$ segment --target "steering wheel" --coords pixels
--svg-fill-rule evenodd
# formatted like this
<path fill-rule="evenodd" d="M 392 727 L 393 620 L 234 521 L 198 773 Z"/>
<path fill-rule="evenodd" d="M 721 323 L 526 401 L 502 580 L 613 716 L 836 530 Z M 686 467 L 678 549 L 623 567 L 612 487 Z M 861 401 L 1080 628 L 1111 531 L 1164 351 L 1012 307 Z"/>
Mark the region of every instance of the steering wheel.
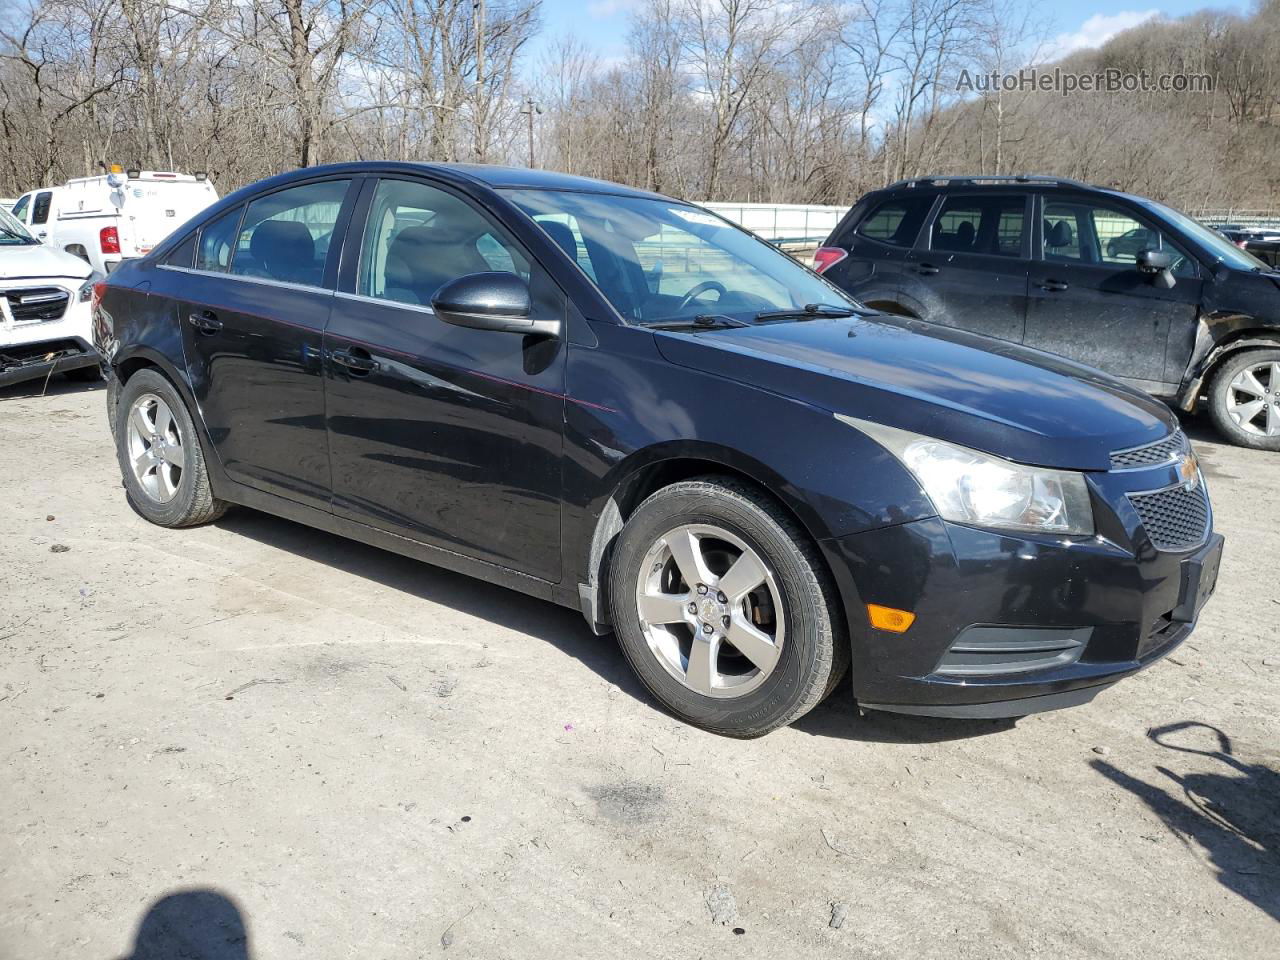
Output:
<path fill-rule="evenodd" d="M 717 291 L 721 298 L 725 296 L 727 291 L 724 285 L 714 280 L 707 280 L 697 284 L 686 293 L 675 310 L 677 314 L 682 313 L 695 300 L 705 293 L 713 290 Z"/>

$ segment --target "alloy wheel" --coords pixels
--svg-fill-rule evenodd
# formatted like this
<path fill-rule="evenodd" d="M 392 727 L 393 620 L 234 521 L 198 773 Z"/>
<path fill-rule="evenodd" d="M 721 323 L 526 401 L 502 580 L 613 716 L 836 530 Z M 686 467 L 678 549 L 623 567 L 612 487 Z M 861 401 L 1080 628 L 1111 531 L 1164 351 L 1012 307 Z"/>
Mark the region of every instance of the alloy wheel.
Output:
<path fill-rule="evenodd" d="M 169 502 L 178 492 L 185 461 L 182 436 L 171 410 L 164 400 L 152 393 L 143 393 L 134 401 L 129 412 L 127 436 L 129 458 L 135 478 L 148 497 L 159 503 Z"/>
<path fill-rule="evenodd" d="M 1233 421 L 1244 431 L 1256 435 L 1269 437 L 1280 436 L 1280 362 L 1267 362 L 1248 367 L 1238 373 L 1227 386 L 1226 408 Z"/>
<path fill-rule="evenodd" d="M 756 551 L 734 534 L 714 524 L 692 524 L 678 526 L 653 543 L 641 567 L 635 592 L 640 625 L 650 651 L 665 670 L 692 692 L 712 698 L 734 698 L 746 695 L 764 683 L 779 662 L 785 637 L 785 610 L 775 576 Z"/>

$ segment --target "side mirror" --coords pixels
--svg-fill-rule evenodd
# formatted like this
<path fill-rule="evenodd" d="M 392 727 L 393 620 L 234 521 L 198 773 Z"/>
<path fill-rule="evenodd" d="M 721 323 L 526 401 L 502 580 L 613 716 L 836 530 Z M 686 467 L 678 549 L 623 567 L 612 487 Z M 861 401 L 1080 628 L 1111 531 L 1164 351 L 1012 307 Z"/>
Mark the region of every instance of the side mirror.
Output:
<path fill-rule="evenodd" d="M 1136 264 L 1139 271 L 1148 275 L 1153 284 L 1169 290 L 1176 284 L 1176 279 L 1173 275 L 1172 268 L 1174 261 L 1174 256 L 1170 251 L 1161 250 L 1141 249 L 1136 255 Z"/>
<path fill-rule="evenodd" d="M 1136 263 L 1139 270 L 1145 273 L 1158 273 L 1172 268 L 1174 260 L 1172 253 L 1162 250 L 1142 249 L 1136 253 Z"/>
<path fill-rule="evenodd" d="M 532 304 L 528 286 L 521 278 L 509 272 L 484 272 L 464 276 L 444 284 L 432 298 L 432 307 L 441 320 L 455 325 L 484 330 L 557 337 L 561 331 L 557 320 L 537 321 L 532 316 Z"/>

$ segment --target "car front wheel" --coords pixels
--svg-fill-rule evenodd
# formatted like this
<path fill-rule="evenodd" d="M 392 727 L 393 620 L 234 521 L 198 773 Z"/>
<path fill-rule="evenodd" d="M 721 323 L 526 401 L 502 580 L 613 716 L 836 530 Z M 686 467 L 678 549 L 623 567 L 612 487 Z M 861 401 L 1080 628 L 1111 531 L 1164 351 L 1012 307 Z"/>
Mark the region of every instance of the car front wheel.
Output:
<path fill-rule="evenodd" d="M 611 569 L 611 598 L 615 631 L 626 658 L 653 695 L 671 713 L 709 731 L 735 737 L 758 737 L 799 718 L 821 701 L 848 667 L 848 651 L 837 595 L 824 565 L 809 537 L 771 498 L 750 486 L 728 478 L 706 478 L 673 484 L 654 493 L 637 508 L 620 534 Z"/>
<path fill-rule="evenodd" d="M 1280 349 L 1265 348 L 1244 351 L 1227 358 L 1212 377 L 1208 393 L 1209 412 L 1218 431 L 1232 444 L 1259 449 L 1280 451 Z"/>
<path fill-rule="evenodd" d="M 214 521 L 225 512 L 226 504 L 213 497 L 203 455 L 193 422 L 181 397 L 171 383 L 156 371 L 147 369 L 136 372 L 124 386 L 115 407 L 114 434 L 125 487 L 131 504 L 147 520 L 166 527 L 186 527 Z"/>

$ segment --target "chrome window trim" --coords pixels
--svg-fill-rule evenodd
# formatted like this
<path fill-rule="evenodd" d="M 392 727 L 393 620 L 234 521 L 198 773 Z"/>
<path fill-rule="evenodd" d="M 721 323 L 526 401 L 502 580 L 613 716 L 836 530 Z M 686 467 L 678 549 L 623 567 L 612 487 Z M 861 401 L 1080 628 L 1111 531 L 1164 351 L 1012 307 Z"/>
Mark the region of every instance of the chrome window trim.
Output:
<path fill-rule="evenodd" d="M 222 271 L 211 271 L 188 267 L 183 267 L 167 264 L 157 264 L 157 269 L 208 277 L 226 279 L 270 286 L 279 288 L 331 294 L 336 292 L 331 288 L 250 276 Z"/>
<path fill-rule="evenodd" d="M 436 316 L 436 311 L 430 305 L 411 304 L 406 302 L 343 291 L 335 291 L 335 297 L 345 300 L 373 304 L 381 306 L 404 309 L 425 314 L 431 316 Z"/>

